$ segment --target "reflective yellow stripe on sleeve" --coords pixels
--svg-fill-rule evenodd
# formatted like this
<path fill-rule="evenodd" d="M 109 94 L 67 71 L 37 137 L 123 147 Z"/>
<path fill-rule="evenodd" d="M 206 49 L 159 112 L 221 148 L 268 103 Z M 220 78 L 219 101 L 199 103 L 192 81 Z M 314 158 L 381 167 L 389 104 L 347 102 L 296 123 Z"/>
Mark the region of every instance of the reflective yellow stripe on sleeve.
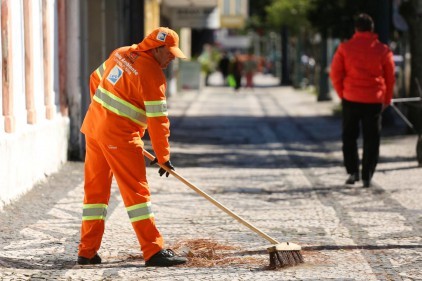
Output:
<path fill-rule="evenodd" d="M 99 87 L 96 91 L 93 99 L 107 109 L 123 117 L 125 117 L 142 126 L 146 128 L 147 126 L 146 114 L 144 110 L 133 105 L 101 87 Z"/>
<path fill-rule="evenodd" d="M 99 76 L 100 80 L 101 80 L 106 68 L 105 63 L 105 62 L 97 68 L 96 71 L 95 71 L 98 76 Z"/>
<path fill-rule="evenodd" d="M 144 102 L 146 110 L 146 116 L 149 117 L 153 117 L 168 116 L 166 100 L 159 100 L 157 101 L 146 101 Z"/>

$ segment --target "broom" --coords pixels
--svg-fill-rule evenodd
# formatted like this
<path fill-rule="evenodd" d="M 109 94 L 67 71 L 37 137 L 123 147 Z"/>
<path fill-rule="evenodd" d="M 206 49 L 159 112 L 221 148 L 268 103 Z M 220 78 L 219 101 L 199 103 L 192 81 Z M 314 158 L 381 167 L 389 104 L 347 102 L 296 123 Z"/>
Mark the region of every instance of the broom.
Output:
<path fill-rule="evenodd" d="M 236 220 L 256 233 L 268 241 L 273 245 L 267 248 L 269 255 L 270 263 L 268 268 L 273 269 L 289 266 L 297 265 L 304 262 L 303 256 L 300 251 L 302 247 L 293 243 L 285 242 L 281 243 L 253 225 L 233 212 L 196 186 L 191 183 L 173 170 L 162 164 L 156 163 L 162 168 L 199 194 Z M 149 160 L 153 161 L 155 157 L 147 151 L 143 149 L 143 153 Z"/>

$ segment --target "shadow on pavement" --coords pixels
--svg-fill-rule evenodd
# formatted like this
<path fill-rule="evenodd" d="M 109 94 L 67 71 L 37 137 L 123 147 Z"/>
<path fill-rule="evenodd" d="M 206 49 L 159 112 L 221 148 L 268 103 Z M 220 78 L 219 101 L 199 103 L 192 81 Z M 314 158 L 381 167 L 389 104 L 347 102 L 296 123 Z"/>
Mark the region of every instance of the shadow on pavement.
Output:
<path fill-rule="evenodd" d="M 310 246 L 306 246 L 302 247 L 303 250 L 308 251 L 334 250 L 378 250 L 399 249 L 418 249 L 422 248 L 422 245 L 404 245 L 392 244 L 388 244 L 386 245 L 332 245 Z"/>
<path fill-rule="evenodd" d="M 305 163 L 313 167 L 323 167 L 342 166 L 342 160 L 339 156 L 337 160 L 326 155 L 332 152 L 341 152 L 341 120 L 337 117 L 330 116 L 282 117 L 257 117 L 237 115 L 226 116 L 222 115 L 191 117 L 187 116 L 171 118 L 172 127 L 170 141 L 171 145 L 180 149 L 172 154 L 172 160 L 178 167 L 221 167 L 277 169 L 294 167 L 299 163 Z M 381 156 L 380 162 L 390 162 L 415 161 L 412 157 L 391 158 Z M 402 130 L 396 130 L 397 137 L 402 134 Z M 388 136 L 392 136 L 394 130 L 389 130 Z M 284 156 L 282 151 L 287 151 L 289 157 Z M 198 149 L 207 153 L 198 153 Z M 180 152 L 184 147 L 186 151 Z"/>
<path fill-rule="evenodd" d="M 400 245 L 396 244 L 378 245 L 371 245 L 365 244 L 367 245 L 331 245 L 309 246 L 302 246 L 302 251 L 324 251 L 328 250 L 332 251 L 345 250 L 378 250 L 401 249 L 418 249 L 422 248 L 422 245 Z M 242 255 L 261 255 L 267 253 L 267 250 L 263 249 L 264 250 L 249 250 L 237 252 L 237 254 Z"/>

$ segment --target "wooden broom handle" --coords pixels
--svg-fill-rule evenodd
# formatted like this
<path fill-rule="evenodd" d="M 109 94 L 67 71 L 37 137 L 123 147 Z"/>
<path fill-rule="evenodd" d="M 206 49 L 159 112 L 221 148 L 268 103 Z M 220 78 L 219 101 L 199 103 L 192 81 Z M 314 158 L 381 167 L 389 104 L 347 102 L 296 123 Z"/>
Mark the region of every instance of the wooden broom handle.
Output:
<path fill-rule="evenodd" d="M 256 227 L 223 205 L 215 199 L 199 188 L 190 182 L 173 170 L 164 165 L 157 162 L 157 164 L 175 177 L 183 183 L 189 187 L 209 201 L 236 220 L 256 233 L 268 241 L 273 244 L 281 244 L 279 242 Z M 154 161 L 155 157 L 147 151 L 143 149 L 143 153 L 149 160 Z"/>

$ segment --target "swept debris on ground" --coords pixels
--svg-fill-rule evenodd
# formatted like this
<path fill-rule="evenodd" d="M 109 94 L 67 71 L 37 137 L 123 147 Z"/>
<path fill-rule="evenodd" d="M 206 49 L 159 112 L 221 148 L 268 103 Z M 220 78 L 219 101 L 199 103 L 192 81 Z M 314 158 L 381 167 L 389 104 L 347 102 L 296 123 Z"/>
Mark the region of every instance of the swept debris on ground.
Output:
<path fill-rule="evenodd" d="M 185 267 L 210 267 L 217 266 L 221 267 L 230 266 L 237 266 L 260 267 L 264 269 L 268 266 L 268 256 L 265 254 L 253 257 L 249 255 L 236 255 L 236 252 L 241 248 L 235 246 L 225 245 L 210 239 L 190 239 L 176 242 L 172 247 L 177 253 L 188 257 L 188 263 L 182 266 Z"/>

